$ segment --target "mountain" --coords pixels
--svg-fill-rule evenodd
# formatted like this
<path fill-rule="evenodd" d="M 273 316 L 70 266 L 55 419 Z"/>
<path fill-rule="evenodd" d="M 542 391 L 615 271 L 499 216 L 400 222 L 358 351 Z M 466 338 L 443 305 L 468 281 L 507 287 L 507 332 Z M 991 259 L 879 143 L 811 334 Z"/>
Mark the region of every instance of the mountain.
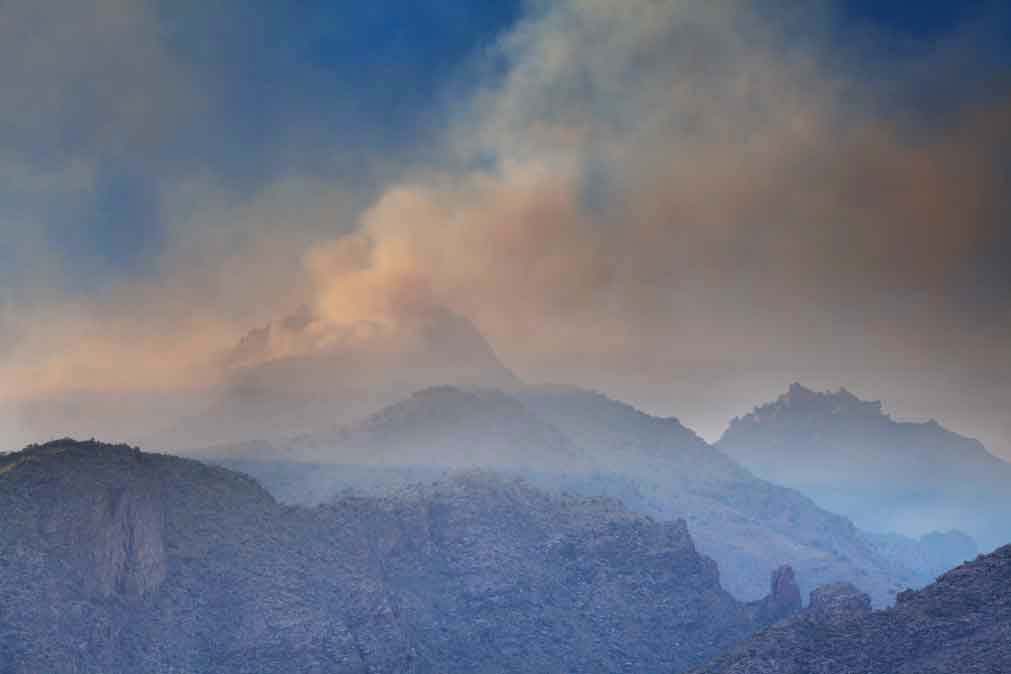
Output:
<path fill-rule="evenodd" d="M 330 428 L 337 421 L 350 422 L 422 388 L 443 384 L 511 389 L 520 383 L 499 359 L 491 346 L 469 320 L 446 310 L 431 308 L 393 324 L 365 322 L 337 326 L 305 310 L 252 331 L 218 359 L 221 383 L 210 395 L 203 412 L 189 415 L 169 428 L 144 438 L 145 443 L 178 450 L 255 438 L 273 440 L 296 434 Z"/>
<path fill-rule="evenodd" d="M 756 408 L 751 414 L 734 420 L 716 446 L 761 477 L 798 489 L 827 508 L 851 517 L 858 526 L 875 531 L 892 531 L 917 536 L 941 529 L 958 529 L 969 534 L 987 550 L 1011 540 L 1011 465 L 990 454 L 979 442 L 950 432 L 934 421 L 915 423 L 897 421 L 883 412 L 881 403 L 864 401 L 844 390 L 819 394 L 796 383 L 776 401 Z"/>
<path fill-rule="evenodd" d="M 997 674 L 1011 671 L 1011 545 L 950 571 L 924 590 L 904 592 L 894 608 L 877 612 L 870 610 L 868 597 L 847 586 L 824 587 L 811 596 L 811 605 L 801 614 L 771 628 L 735 648 L 733 652 L 698 670 L 696 674 L 954 674 Z"/>
<path fill-rule="evenodd" d="M 285 442 L 265 443 L 246 443 L 237 448 L 223 448 L 230 454 L 240 453 L 243 457 L 285 458 L 303 461 L 326 461 L 339 457 L 341 462 L 365 465 L 427 465 L 456 468 L 460 467 L 567 468 L 585 463 L 582 450 L 557 428 L 533 414 L 517 399 L 499 390 L 439 386 L 425 389 L 386 407 L 360 421 L 337 427 L 329 431 L 298 435 Z"/>
<path fill-rule="evenodd" d="M 120 446 L 63 440 L 0 457 L 0 674 L 112 674 L 132 672 L 270 673 L 531 672 L 633 672 L 682 671 L 716 656 L 738 641 L 799 609 L 801 596 L 789 568 L 776 570 L 766 599 L 742 604 L 721 588 L 716 563 L 697 552 L 684 521 L 661 523 L 629 512 L 612 500 L 551 496 L 522 482 L 470 471 L 383 497 L 346 496 L 314 509 L 280 505 L 252 479 L 222 468 Z"/>
<path fill-rule="evenodd" d="M 325 503 L 348 489 L 379 496 L 417 481 L 437 479 L 451 468 L 479 467 L 517 475 L 548 491 L 619 499 L 629 508 L 663 521 L 686 520 L 701 550 L 719 563 L 724 586 L 742 600 L 756 600 L 766 593 L 769 574 L 784 563 L 795 567 L 805 592 L 822 583 L 846 580 L 873 594 L 876 604 L 888 604 L 901 589 L 921 586 L 933 580 L 935 567 L 918 566 L 916 554 L 891 555 L 846 519 L 821 509 L 800 493 L 760 480 L 674 419 L 654 417 L 597 393 L 563 388 L 525 388 L 509 392 L 440 387 L 419 392 L 359 422 L 326 432 L 298 436 L 281 443 L 254 442 L 211 449 L 205 457 L 254 476 L 280 500 L 307 505 Z M 917 542 L 900 539 L 915 549 Z"/>

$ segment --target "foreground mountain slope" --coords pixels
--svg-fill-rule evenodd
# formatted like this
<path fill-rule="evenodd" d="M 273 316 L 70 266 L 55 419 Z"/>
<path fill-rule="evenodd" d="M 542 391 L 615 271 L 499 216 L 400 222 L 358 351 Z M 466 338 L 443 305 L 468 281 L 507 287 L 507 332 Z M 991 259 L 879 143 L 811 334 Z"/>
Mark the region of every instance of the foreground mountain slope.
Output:
<path fill-rule="evenodd" d="M 773 627 L 736 648 L 733 653 L 700 670 L 699 674 L 996 674 L 1011 671 L 1011 545 L 948 572 L 924 590 L 903 593 L 894 609 L 872 612 L 866 598 L 845 587 L 826 588 L 812 596 L 812 606 L 800 615 Z"/>
<path fill-rule="evenodd" d="M 822 510 L 801 494 L 758 479 L 672 418 L 658 418 L 596 393 L 570 389 L 528 389 L 511 393 L 442 387 L 424 390 L 360 422 L 328 432 L 299 436 L 285 443 L 255 443 L 218 449 L 218 461 L 254 476 L 281 500 L 311 505 L 328 501 L 346 488 L 380 495 L 415 481 L 435 479 L 448 468 L 483 467 L 520 475 L 549 491 L 616 498 L 635 511 L 668 521 L 685 518 L 701 550 L 719 563 L 724 584 L 736 597 L 752 601 L 766 594 L 768 575 L 782 563 L 795 566 L 805 591 L 831 581 L 850 580 L 872 594 L 878 604 L 889 604 L 898 590 L 927 583 L 935 577 L 886 554 L 844 518 Z"/>
<path fill-rule="evenodd" d="M 922 423 L 898 422 L 882 411 L 881 403 L 864 401 L 846 391 L 819 394 L 796 383 L 776 401 L 756 408 L 752 413 L 733 422 L 716 446 L 761 476 L 800 490 L 826 507 L 854 519 L 858 526 L 873 530 L 892 531 L 918 536 L 937 529 L 957 529 L 967 532 L 986 550 L 1011 540 L 1011 465 L 990 454 L 979 442 L 948 431 L 934 421 Z"/>
<path fill-rule="evenodd" d="M 663 524 L 630 513 L 611 500 L 551 497 L 523 483 L 472 472 L 382 498 L 348 496 L 314 509 L 278 505 L 257 483 L 242 475 L 189 460 L 142 453 L 130 447 L 60 441 L 0 457 L 0 674 L 158 672 L 242 673 L 293 672 L 636 672 L 681 671 L 700 663 L 799 607 L 799 592 L 788 570 L 775 575 L 772 597 L 750 604 L 739 603 L 720 587 L 716 564 L 696 551 L 683 521 Z"/>

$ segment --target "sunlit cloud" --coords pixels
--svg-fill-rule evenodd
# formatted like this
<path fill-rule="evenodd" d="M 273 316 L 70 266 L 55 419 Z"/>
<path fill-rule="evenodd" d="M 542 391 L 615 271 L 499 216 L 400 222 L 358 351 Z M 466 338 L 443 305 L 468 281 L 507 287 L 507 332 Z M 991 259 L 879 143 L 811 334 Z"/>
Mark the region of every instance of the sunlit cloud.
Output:
<path fill-rule="evenodd" d="M 172 180 L 162 205 L 168 238 L 151 276 L 94 296 L 18 306 L 4 324 L 18 343 L 0 354 L 1 397 L 11 403 L 75 393 L 165 392 L 223 387 L 262 365 L 286 359 L 345 356 L 371 362 L 369 378 L 405 364 L 395 351 L 438 362 L 429 344 L 434 327 L 461 319 L 473 325 L 507 366 L 527 381 L 558 381 L 606 389 L 714 432 L 725 419 L 798 377 L 894 399 L 910 413 L 942 417 L 944 404 L 961 409 L 952 424 L 975 425 L 990 443 L 1008 447 L 1000 421 L 951 403 L 958 396 L 992 397 L 1007 380 L 1007 306 L 982 335 L 962 303 L 974 264 L 1000 237 L 1007 214 L 1001 170 L 1008 151 L 1008 96 L 974 100 L 928 119 L 891 95 L 907 64 L 884 64 L 874 79 L 824 29 L 832 18 L 821 8 L 774 12 L 744 3 L 562 1 L 529 5 L 528 16 L 481 57 L 507 67 L 477 91 L 452 102 L 448 126 L 424 162 L 380 155 L 366 160 L 391 179 L 370 191 L 330 177 L 291 172 L 253 195 L 223 187 L 212 173 Z M 169 54 L 148 44 L 156 19 L 141 5 L 129 4 L 131 20 L 94 27 L 93 38 L 110 33 L 168 84 L 169 98 L 199 108 L 202 99 Z M 171 124 L 152 120 L 132 97 L 151 85 L 126 68 L 122 88 L 131 95 L 107 120 L 141 144 L 147 133 L 171 133 Z M 71 54 L 56 54 L 41 76 L 61 83 Z M 941 64 L 960 54 L 961 35 L 928 56 Z M 87 182 L 88 152 L 63 178 Z M 966 391 L 981 371 L 1004 373 L 976 392 Z M 934 373 L 929 386 L 949 393 L 922 395 L 925 368 Z M 105 126 L 83 133 L 105 148 Z M 29 87 L 22 108 L 39 102 Z"/>

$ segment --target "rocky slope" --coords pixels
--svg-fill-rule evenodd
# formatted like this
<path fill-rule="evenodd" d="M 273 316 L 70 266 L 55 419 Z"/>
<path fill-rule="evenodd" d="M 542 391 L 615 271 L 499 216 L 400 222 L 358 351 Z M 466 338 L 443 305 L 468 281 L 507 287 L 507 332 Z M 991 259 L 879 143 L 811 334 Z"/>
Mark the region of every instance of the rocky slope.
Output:
<path fill-rule="evenodd" d="M 1011 545 L 946 573 L 935 583 L 922 590 L 903 593 L 894 609 L 874 612 L 869 608 L 869 598 L 848 586 L 825 587 L 812 596 L 811 606 L 803 613 L 765 631 L 707 667 L 697 670 L 699 674 L 996 674 L 1011 671 Z"/>
<path fill-rule="evenodd" d="M 917 556 L 902 548 L 901 557 L 866 537 L 846 519 L 821 509 L 800 493 L 760 480 L 674 419 L 653 417 L 600 394 L 570 389 L 527 389 L 510 393 L 442 387 L 424 390 L 356 424 L 294 438 L 284 443 L 254 443 L 217 449 L 217 460 L 254 476 L 282 501 L 311 505 L 325 502 L 347 488 L 378 495 L 418 480 L 435 479 L 448 468 L 478 466 L 521 475 L 545 490 L 620 499 L 630 509 L 669 522 L 684 517 L 701 550 L 719 563 L 725 587 L 742 600 L 756 600 L 766 593 L 769 574 L 782 563 L 794 565 L 805 592 L 824 582 L 850 581 L 872 594 L 878 605 L 889 604 L 897 591 L 931 582 L 936 568 L 917 565 Z"/>
<path fill-rule="evenodd" d="M 745 605 L 720 588 L 716 563 L 697 553 L 684 521 L 661 524 L 629 512 L 611 500 L 550 496 L 521 482 L 470 472 L 384 497 L 345 496 L 317 509 L 283 506 L 249 478 L 222 468 L 119 446 L 59 441 L 0 458 L 0 674 L 158 672 L 190 673 L 327 672 L 679 672 L 715 656 L 742 638 L 798 609 L 800 595 L 789 569 L 777 570 L 768 599 Z"/>
<path fill-rule="evenodd" d="M 898 422 L 883 412 L 881 403 L 864 401 L 846 391 L 820 394 L 797 384 L 775 402 L 757 407 L 750 415 L 734 420 L 716 446 L 760 476 L 800 490 L 825 507 L 850 517 L 857 525 L 870 530 L 919 536 L 938 529 L 956 529 L 968 533 L 986 550 L 1011 540 L 1011 465 L 990 454 L 979 442 L 953 433 L 933 421 L 922 423 Z"/>

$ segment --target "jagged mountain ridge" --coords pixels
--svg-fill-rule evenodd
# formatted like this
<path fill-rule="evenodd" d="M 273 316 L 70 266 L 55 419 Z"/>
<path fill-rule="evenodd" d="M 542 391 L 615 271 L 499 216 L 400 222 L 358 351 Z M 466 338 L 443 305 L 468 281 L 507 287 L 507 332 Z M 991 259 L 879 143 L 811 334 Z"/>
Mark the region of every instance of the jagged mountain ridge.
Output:
<path fill-rule="evenodd" d="M 756 599 L 766 592 L 768 573 L 785 562 L 797 567 L 805 591 L 831 581 L 850 580 L 873 594 L 877 604 L 888 604 L 898 590 L 927 583 L 935 577 L 886 554 L 845 519 L 820 509 L 799 493 L 760 480 L 674 419 L 654 417 L 600 394 L 573 389 L 550 388 L 503 392 L 442 387 L 422 391 L 362 421 L 330 432 L 300 436 L 284 444 L 257 443 L 217 449 L 217 460 L 253 475 L 281 499 L 307 504 L 325 502 L 344 489 L 365 486 L 374 493 L 383 493 L 383 488 L 436 477 L 447 467 L 479 466 L 521 474 L 544 489 L 619 498 L 629 507 L 662 520 L 686 519 L 701 549 L 719 562 L 725 587 L 742 599 Z"/>
<path fill-rule="evenodd" d="M 800 490 L 827 508 L 851 517 L 860 527 L 880 531 L 893 531 L 916 536 L 938 529 L 958 529 L 968 533 L 987 549 L 1011 540 L 1011 465 L 988 452 L 978 441 L 955 434 L 933 420 L 922 423 L 900 422 L 883 412 L 881 403 L 864 401 L 846 391 L 818 393 L 795 383 L 785 395 L 732 422 L 716 446 L 762 477 Z"/>
<path fill-rule="evenodd" d="M 659 523 L 631 513 L 612 500 L 553 497 L 520 482 L 473 471 L 381 498 L 348 496 L 314 509 L 280 505 L 250 477 L 172 456 L 146 454 L 130 447 L 60 441 L 0 457 L 0 569 L 0 674 L 110 674 L 145 671 L 201 672 L 214 674 L 333 671 L 371 673 L 684 671 L 799 607 L 799 592 L 788 569 L 775 574 L 769 599 L 749 604 L 738 602 L 720 587 L 716 563 L 697 553 L 684 522 Z"/>
<path fill-rule="evenodd" d="M 847 587 L 825 588 L 812 596 L 811 606 L 801 614 L 773 627 L 735 648 L 733 652 L 698 670 L 697 674 L 879 674 L 996 674 L 1011 671 L 1011 546 L 1007 546 L 952 570 L 922 590 L 903 593 L 895 607 L 882 611 L 870 611 L 869 598 Z"/>

